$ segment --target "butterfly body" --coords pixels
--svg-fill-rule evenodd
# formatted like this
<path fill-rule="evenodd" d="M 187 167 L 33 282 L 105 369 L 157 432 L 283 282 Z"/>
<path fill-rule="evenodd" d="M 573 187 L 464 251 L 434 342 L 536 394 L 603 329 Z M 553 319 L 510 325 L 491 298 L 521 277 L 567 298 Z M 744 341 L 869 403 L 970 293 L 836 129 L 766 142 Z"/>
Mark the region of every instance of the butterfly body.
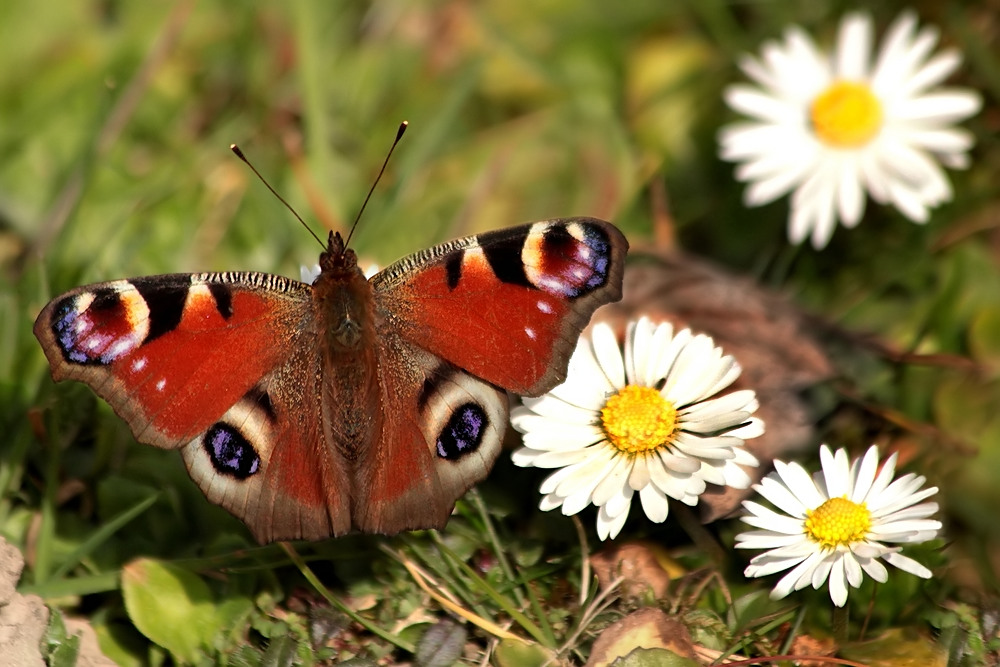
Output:
<path fill-rule="evenodd" d="M 378 533 L 444 526 L 458 497 L 487 474 L 499 452 L 507 421 L 507 391 L 537 396 L 562 381 L 577 337 L 597 306 L 619 299 L 627 241 L 616 228 L 602 221 L 582 218 L 546 221 L 455 240 L 408 256 L 367 280 L 339 235 L 332 235 L 320 261 L 321 272 L 312 285 L 263 273 L 174 274 L 108 282 L 77 288 L 53 300 L 40 312 L 34 328 L 57 380 L 74 379 L 87 383 L 129 424 L 138 441 L 180 451 L 192 477 L 210 499 L 244 520 L 259 541 L 336 536 L 355 530 Z"/>

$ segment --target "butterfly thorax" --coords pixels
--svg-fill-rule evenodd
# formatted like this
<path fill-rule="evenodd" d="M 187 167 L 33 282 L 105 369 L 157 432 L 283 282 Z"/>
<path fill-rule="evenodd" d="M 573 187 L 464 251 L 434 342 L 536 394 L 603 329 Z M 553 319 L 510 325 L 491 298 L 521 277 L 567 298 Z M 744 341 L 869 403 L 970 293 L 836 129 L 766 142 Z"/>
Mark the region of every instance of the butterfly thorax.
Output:
<path fill-rule="evenodd" d="M 341 234 L 330 232 L 327 249 L 320 256 L 321 275 L 314 286 L 314 302 L 317 306 L 317 315 L 323 327 L 323 337 L 329 349 L 336 354 L 344 353 L 356 355 L 366 334 L 370 341 L 372 334 L 373 299 L 370 286 L 358 266 L 356 252 L 345 248 Z"/>
<path fill-rule="evenodd" d="M 372 420 L 370 405 L 378 404 L 378 363 L 376 349 L 374 296 L 370 284 L 358 266 L 354 250 L 345 249 L 339 235 L 331 235 L 330 245 L 320 258 L 321 273 L 313 286 L 313 304 L 320 332 L 319 341 L 323 367 L 323 405 L 330 436 L 346 459 L 354 460 L 369 447 L 378 430 Z"/>

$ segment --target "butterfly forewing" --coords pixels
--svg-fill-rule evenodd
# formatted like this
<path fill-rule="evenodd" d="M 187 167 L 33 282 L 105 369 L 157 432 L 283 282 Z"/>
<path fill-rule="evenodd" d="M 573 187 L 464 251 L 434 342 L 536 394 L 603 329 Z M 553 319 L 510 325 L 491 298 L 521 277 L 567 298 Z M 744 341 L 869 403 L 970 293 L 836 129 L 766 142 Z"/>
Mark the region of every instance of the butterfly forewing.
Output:
<path fill-rule="evenodd" d="M 566 365 L 580 333 L 598 306 L 619 299 L 627 244 L 621 232 L 607 222 L 589 218 L 572 218 L 533 223 L 450 242 L 403 259 L 373 278 L 377 303 L 408 340 L 497 386 L 522 395 L 539 395 L 565 379 Z"/>

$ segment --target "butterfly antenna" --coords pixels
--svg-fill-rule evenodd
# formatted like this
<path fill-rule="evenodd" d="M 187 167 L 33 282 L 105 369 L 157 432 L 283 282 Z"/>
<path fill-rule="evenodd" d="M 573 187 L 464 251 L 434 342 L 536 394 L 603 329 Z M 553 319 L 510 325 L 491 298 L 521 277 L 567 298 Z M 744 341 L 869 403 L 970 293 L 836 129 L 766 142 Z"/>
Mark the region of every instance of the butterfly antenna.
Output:
<path fill-rule="evenodd" d="M 246 164 L 261 181 L 270 191 L 294 216 L 322 247 L 326 248 L 326 245 L 304 221 L 291 205 L 279 194 L 261 174 L 247 158 L 241 150 L 236 144 L 231 144 L 230 148 L 235 155 Z"/>
<path fill-rule="evenodd" d="M 355 219 L 343 245 L 347 247 L 352 236 L 369 201 L 387 166 L 393 152 L 408 127 L 408 121 L 403 120 L 399 127 L 395 138 L 385 158 L 381 168 L 370 189 Z"/>

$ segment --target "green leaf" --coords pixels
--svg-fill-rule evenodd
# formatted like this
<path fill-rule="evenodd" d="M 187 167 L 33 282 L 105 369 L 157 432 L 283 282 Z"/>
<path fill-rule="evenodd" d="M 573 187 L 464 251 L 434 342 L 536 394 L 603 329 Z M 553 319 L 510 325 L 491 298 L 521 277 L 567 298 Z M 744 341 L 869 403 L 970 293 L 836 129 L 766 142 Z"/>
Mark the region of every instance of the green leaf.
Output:
<path fill-rule="evenodd" d="M 295 659 L 297 655 L 298 643 L 292 635 L 281 635 L 272 639 L 268 646 L 260 663 L 261 667 L 292 667 L 295 663 Z"/>
<path fill-rule="evenodd" d="M 975 359 L 991 368 L 995 372 L 1000 370 L 1000 306 L 983 307 L 973 318 L 969 333 L 969 343 Z"/>
<path fill-rule="evenodd" d="M 667 649 L 659 648 L 637 648 L 624 657 L 617 659 L 612 663 L 610 667 L 698 667 L 699 662 L 683 657 Z"/>
<path fill-rule="evenodd" d="M 150 559 L 138 559 L 125 566 L 122 575 L 122 589 L 127 613 L 135 625 L 146 637 L 167 650 L 180 662 L 195 662 L 210 645 L 217 632 L 221 630 L 221 623 L 208 586 L 194 573 L 171 564 Z"/>
<path fill-rule="evenodd" d="M 47 656 L 47 664 L 51 667 L 75 667 L 79 653 L 81 639 L 79 634 L 70 635 L 65 625 L 61 612 L 55 609 L 51 609 L 48 625 L 43 639 Z"/>
<path fill-rule="evenodd" d="M 904 629 L 891 629 L 876 639 L 842 647 L 840 653 L 843 658 L 858 661 L 873 667 L 944 667 L 947 663 L 947 651 L 926 637 Z"/>
<path fill-rule="evenodd" d="M 759 591 L 749 593 L 735 600 L 729 612 L 727 621 L 733 635 L 737 635 L 748 628 L 755 627 L 770 614 L 774 612 L 776 605 L 769 597 L 769 591 Z"/>
<path fill-rule="evenodd" d="M 547 664 L 552 664 L 555 656 L 553 652 L 537 644 L 531 644 L 520 640 L 504 639 L 497 646 L 494 652 L 494 661 L 497 667 L 541 667 Z"/>
<path fill-rule="evenodd" d="M 105 523 L 78 546 L 62 563 L 51 576 L 52 579 L 59 579 L 63 577 L 82 560 L 91 554 L 121 528 L 143 513 L 156 502 L 159 497 L 159 492 L 150 495 L 135 505 L 123 511 Z"/>

